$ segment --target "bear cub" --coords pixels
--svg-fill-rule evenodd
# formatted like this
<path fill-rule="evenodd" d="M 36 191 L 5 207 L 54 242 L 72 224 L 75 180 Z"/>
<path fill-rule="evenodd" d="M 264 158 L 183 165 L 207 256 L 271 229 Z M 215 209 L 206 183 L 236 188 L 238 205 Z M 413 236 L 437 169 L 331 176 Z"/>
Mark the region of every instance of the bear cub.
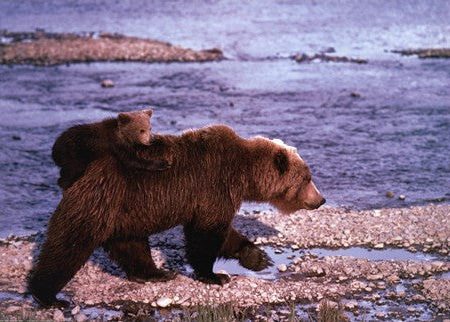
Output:
<path fill-rule="evenodd" d="M 56 140 L 52 149 L 52 157 L 55 163 L 60 169 L 60 177 L 57 183 L 63 190 L 67 189 L 82 176 L 90 163 L 106 155 L 112 154 L 128 170 L 132 169 L 153 171 L 158 170 L 164 170 L 170 167 L 172 161 L 170 155 L 158 155 L 154 153 L 142 153 L 143 148 L 152 144 L 152 136 L 150 119 L 153 113 L 151 109 L 119 113 L 117 118 L 109 118 L 99 122 L 73 126 L 62 133 Z"/>

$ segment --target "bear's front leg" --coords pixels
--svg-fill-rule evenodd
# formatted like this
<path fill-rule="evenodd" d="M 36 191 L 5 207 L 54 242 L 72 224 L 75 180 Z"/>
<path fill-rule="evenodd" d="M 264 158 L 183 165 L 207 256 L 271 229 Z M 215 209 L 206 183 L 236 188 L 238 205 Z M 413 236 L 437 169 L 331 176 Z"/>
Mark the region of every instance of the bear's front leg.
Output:
<path fill-rule="evenodd" d="M 148 281 L 167 281 L 176 277 L 176 273 L 174 272 L 162 270 L 157 268 L 152 258 L 147 236 L 146 237 L 131 240 L 109 239 L 103 246 L 108 253 L 111 259 L 115 261 L 125 272 L 129 280 L 141 283 L 144 283 Z"/>
<path fill-rule="evenodd" d="M 229 259 L 232 258 L 238 259 L 240 264 L 244 267 L 251 270 L 256 271 L 260 271 L 274 264 L 265 251 L 259 248 L 255 245 L 247 238 L 231 227 L 228 233 L 228 235 L 219 255 L 221 257 Z"/>
<path fill-rule="evenodd" d="M 227 235 L 229 225 L 216 225 L 213 227 L 205 228 L 191 223 L 184 226 L 184 231 L 186 239 L 186 251 L 188 260 L 195 272 L 197 279 L 205 283 L 223 285 L 230 281 L 230 277 L 225 274 L 217 274 L 213 272 L 213 266 L 218 256 Z"/>

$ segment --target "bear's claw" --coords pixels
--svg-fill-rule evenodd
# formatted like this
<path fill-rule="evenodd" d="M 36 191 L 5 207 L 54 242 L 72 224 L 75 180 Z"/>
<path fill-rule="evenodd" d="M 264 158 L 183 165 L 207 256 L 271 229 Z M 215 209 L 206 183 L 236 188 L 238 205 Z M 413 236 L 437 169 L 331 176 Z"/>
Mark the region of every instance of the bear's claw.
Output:
<path fill-rule="evenodd" d="M 272 261 L 265 251 L 253 245 L 248 245 L 241 250 L 238 255 L 239 263 L 244 267 L 253 271 L 260 271 L 265 269 L 268 267 L 273 265 Z"/>

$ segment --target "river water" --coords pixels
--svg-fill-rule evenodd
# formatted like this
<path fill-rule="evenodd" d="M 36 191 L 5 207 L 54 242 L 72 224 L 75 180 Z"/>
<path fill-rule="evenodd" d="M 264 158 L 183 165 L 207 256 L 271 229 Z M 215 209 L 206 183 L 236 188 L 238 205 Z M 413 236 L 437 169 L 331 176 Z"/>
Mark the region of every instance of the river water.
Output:
<path fill-rule="evenodd" d="M 259 134 L 282 140 L 298 147 L 300 153 L 311 166 L 316 181 L 330 205 L 357 208 L 397 207 L 450 201 L 450 59 L 421 60 L 390 53 L 394 49 L 433 47 L 450 47 L 450 1 L 385 2 L 337 1 L 221 1 L 161 2 L 135 1 L 121 2 L 99 1 L 92 3 L 85 1 L 30 1 L 0 1 L 0 28 L 12 31 L 31 31 L 38 27 L 50 32 L 114 32 L 162 40 L 194 49 L 221 48 L 227 58 L 222 62 L 181 64 L 99 63 L 51 67 L 0 66 L 0 236 L 31 233 L 42 228 L 61 197 L 56 183 L 57 171 L 50 158 L 51 146 L 58 134 L 72 124 L 98 120 L 124 110 L 130 110 L 155 105 L 154 128 L 157 132 L 178 133 L 184 129 L 214 123 L 228 123 L 244 136 Z M 288 58 L 293 54 L 303 52 L 311 54 L 332 48 L 336 55 L 369 59 L 365 65 L 318 62 L 300 64 Z M 117 86 L 104 90 L 98 83 L 105 78 L 112 79 Z M 385 191 L 393 191 L 396 197 L 387 199 Z M 405 201 L 397 199 L 400 194 L 407 196 Z"/>

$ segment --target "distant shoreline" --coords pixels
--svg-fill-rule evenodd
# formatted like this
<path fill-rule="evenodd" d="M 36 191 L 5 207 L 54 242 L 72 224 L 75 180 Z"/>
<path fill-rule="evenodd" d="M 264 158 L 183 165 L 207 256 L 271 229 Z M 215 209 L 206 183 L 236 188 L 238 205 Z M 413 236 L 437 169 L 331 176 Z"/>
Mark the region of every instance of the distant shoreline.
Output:
<path fill-rule="evenodd" d="M 167 63 L 174 62 L 204 62 L 221 60 L 225 57 L 220 49 L 196 50 L 184 48 L 160 41 L 127 36 L 119 34 L 99 33 L 78 34 L 70 33 L 48 33 L 43 31 L 29 32 L 14 32 L 2 31 L 0 35 L 1 40 L 0 47 L 0 64 L 10 65 L 15 64 L 26 64 L 38 66 L 50 66 L 74 63 L 103 62 L 137 62 L 152 63 L 163 62 Z"/>

